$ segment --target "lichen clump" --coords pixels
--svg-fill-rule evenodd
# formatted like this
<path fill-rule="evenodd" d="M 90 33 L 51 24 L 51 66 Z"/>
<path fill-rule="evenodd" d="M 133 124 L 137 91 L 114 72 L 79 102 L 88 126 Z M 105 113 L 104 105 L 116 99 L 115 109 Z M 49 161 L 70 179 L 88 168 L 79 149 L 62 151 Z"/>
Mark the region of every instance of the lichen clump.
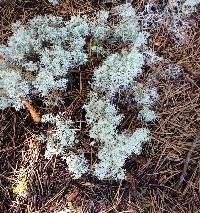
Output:
<path fill-rule="evenodd" d="M 100 59 L 102 55 L 104 59 L 99 66 L 94 69 L 94 75 L 90 83 L 91 89 L 89 97 L 82 109 L 86 112 L 86 122 L 90 128 L 89 137 L 97 142 L 99 149 L 97 155 L 97 163 L 90 168 L 90 172 L 100 179 L 104 179 L 110 177 L 117 180 L 125 179 L 126 172 L 123 168 L 126 159 L 133 153 L 140 154 L 142 149 L 142 143 L 146 142 L 151 138 L 147 126 L 148 122 L 154 121 L 156 117 L 153 107 L 158 98 L 158 94 L 156 88 L 152 85 L 143 85 L 138 82 L 138 78 L 143 74 L 143 66 L 149 61 L 159 63 L 160 58 L 149 48 L 147 48 L 148 33 L 141 30 L 135 10 L 130 4 L 124 4 L 113 8 L 109 11 L 103 10 L 99 11 L 93 19 L 86 16 L 74 16 L 68 21 L 64 21 L 62 17 L 46 16 L 39 16 L 32 19 L 25 24 L 18 22 L 13 25 L 13 34 L 8 41 L 8 46 L 0 46 L 0 53 L 5 58 L 0 61 L 0 80 L 1 84 L 0 89 L 0 105 L 1 109 L 12 106 L 19 110 L 22 106 L 18 98 L 20 95 L 30 100 L 36 95 L 45 98 L 47 106 L 49 104 L 48 99 L 55 90 L 66 90 L 68 82 L 67 75 L 74 69 L 82 65 L 87 66 L 89 54 L 87 43 L 88 39 L 91 40 L 90 49 L 93 55 Z M 53 127 L 44 134 L 39 135 L 40 140 L 47 142 L 45 156 L 47 158 L 60 155 L 68 165 L 68 169 L 72 173 L 74 178 L 79 178 L 83 174 L 89 172 L 89 168 L 87 161 L 83 153 L 74 151 L 73 147 L 80 142 L 76 136 L 77 132 L 73 124 L 73 120 L 65 120 L 64 113 L 61 112 L 57 115 L 47 114 L 42 117 L 42 123 L 50 122 Z M 117 129 L 124 116 L 118 113 L 118 109 L 114 101 L 116 96 L 121 91 L 125 92 L 130 89 L 134 92 L 132 100 L 139 108 L 138 117 L 138 121 L 143 123 L 143 128 L 136 129 L 135 132 L 129 133 L 125 131 L 119 133 Z M 124 45 L 120 52 L 113 52 L 112 47 L 119 42 Z"/>

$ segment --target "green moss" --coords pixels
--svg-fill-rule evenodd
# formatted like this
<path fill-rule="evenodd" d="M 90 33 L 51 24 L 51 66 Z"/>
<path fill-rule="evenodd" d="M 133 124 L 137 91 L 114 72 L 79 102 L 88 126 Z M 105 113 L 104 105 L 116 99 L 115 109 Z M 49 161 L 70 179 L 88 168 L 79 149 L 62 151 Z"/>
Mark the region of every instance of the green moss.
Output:
<path fill-rule="evenodd" d="M 17 194 L 19 195 L 23 195 L 27 189 L 28 185 L 28 179 L 25 175 L 24 177 L 22 177 L 18 184 L 15 186 L 13 186 L 12 191 Z"/>

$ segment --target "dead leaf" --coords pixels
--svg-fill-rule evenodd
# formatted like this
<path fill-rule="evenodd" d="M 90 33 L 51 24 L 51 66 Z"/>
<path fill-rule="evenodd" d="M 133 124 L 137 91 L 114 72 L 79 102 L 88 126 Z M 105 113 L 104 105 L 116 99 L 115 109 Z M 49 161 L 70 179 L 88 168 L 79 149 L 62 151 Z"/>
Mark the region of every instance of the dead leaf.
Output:
<path fill-rule="evenodd" d="M 21 99 L 22 103 L 27 109 L 29 111 L 34 122 L 37 123 L 41 122 L 41 120 L 40 113 L 35 110 L 33 106 L 30 106 L 32 105 L 28 102 L 30 101 L 27 101 L 24 97 L 20 96 L 19 98 Z"/>
<path fill-rule="evenodd" d="M 68 204 L 67 205 L 69 209 L 72 209 L 73 207 L 73 205 L 71 201 L 66 203 Z"/>
<path fill-rule="evenodd" d="M 168 176 L 164 175 L 160 177 L 159 182 L 160 184 L 166 181 L 167 177 Z"/>
<path fill-rule="evenodd" d="M 86 183 L 82 182 L 81 185 L 83 186 L 85 186 L 88 187 L 93 185 L 89 182 L 84 182 Z"/>
<path fill-rule="evenodd" d="M 70 193 L 67 197 L 67 201 L 70 202 L 74 201 L 76 198 L 79 192 L 77 191 Z"/>
<path fill-rule="evenodd" d="M 0 55 L 0 60 L 4 60 L 5 59 L 3 55 Z"/>

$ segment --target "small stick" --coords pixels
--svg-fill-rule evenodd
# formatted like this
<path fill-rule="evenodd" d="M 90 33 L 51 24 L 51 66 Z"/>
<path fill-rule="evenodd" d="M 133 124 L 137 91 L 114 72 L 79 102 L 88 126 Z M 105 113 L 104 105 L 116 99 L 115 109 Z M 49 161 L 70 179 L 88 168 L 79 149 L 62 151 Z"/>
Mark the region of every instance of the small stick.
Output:
<path fill-rule="evenodd" d="M 191 158 L 192 152 L 193 152 L 196 145 L 198 141 L 197 138 L 193 140 L 191 148 L 188 153 L 186 158 L 183 170 L 178 183 L 176 186 L 176 189 L 178 189 L 182 184 L 184 180 L 186 175 L 187 175 L 187 169 Z"/>

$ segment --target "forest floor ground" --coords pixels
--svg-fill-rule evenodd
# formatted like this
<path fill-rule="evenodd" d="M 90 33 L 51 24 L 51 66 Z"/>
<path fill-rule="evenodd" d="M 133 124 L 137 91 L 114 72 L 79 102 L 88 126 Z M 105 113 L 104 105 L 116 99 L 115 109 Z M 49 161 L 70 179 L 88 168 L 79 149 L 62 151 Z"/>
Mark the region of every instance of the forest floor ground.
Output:
<path fill-rule="evenodd" d="M 0 112 L 0 212 L 4 213 L 33 212 L 45 212 L 49 213 L 69 208 L 69 212 L 123 212 L 140 213 L 144 212 L 161 213 L 169 212 L 186 213 L 200 213 L 200 83 L 200 40 L 199 33 L 200 13 L 197 13 L 194 18 L 195 23 L 190 33 L 189 42 L 177 47 L 172 40 L 165 35 L 163 27 L 153 31 L 149 42 L 150 47 L 158 53 L 172 62 L 181 65 L 183 69 L 182 74 L 176 79 L 163 78 L 157 83 L 160 97 L 155 110 L 158 116 L 157 121 L 150 125 L 152 141 L 144 145 L 142 154 L 138 156 L 132 156 L 127 163 L 127 167 L 130 172 L 125 180 L 121 182 L 111 180 L 100 181 L 91 176 L 85 176 L 78 180 L 73 180 L 66 171 L 66 165 L 58 158 L 49 161 L 44 158 L 44 146 L 38 143 L 36 136 L 41 128 L 32 122 L 29 114 L 25 109 L 18 112 L 11 108 L 4 110 Z M 12 0 L 0 1 L 0 44 L 5 43 L 11 34 L 11 24 L 20 19 L 25 21 L 37 15 L 52 14 L 67 17 L 80 14 L 91 14 L 103 7 L 109 8 L 112 4 L 116 5 L 124 1 L 104 1 L 75 0 L 65 1 L 56 7 L 52 6 L 44 0 L 26 0 L 22 1 Z M 82 80 L 83 89 L 81 95 L 76 87 L 72 85 L 66 96 L 68 96 L 68 103 L 65 107 L 70 116 L 74 116 L 81 120 L 78 116 L 87 94 L 87 84 L 84 84 L 84 74 Z M 17 196 L 13 191 L 13 185 L 17 175 L 17 171 L 22 168 L 29 168 L 30 174 L 28 191 L 25 198 Z M 121 128 L 133 128 L 137 125 L 130 109 L 135 106 L 128 106 L 124 110 L 125 118 Z M 134 6 L 139 10 L 144 6 L 144 1 L 133 1 Z M 157 67 L 150 67 L 150 71 L 157 74 L 163 69 L 162 65 Z M 36 104 L 42 112 L 42 103 Z"/>

